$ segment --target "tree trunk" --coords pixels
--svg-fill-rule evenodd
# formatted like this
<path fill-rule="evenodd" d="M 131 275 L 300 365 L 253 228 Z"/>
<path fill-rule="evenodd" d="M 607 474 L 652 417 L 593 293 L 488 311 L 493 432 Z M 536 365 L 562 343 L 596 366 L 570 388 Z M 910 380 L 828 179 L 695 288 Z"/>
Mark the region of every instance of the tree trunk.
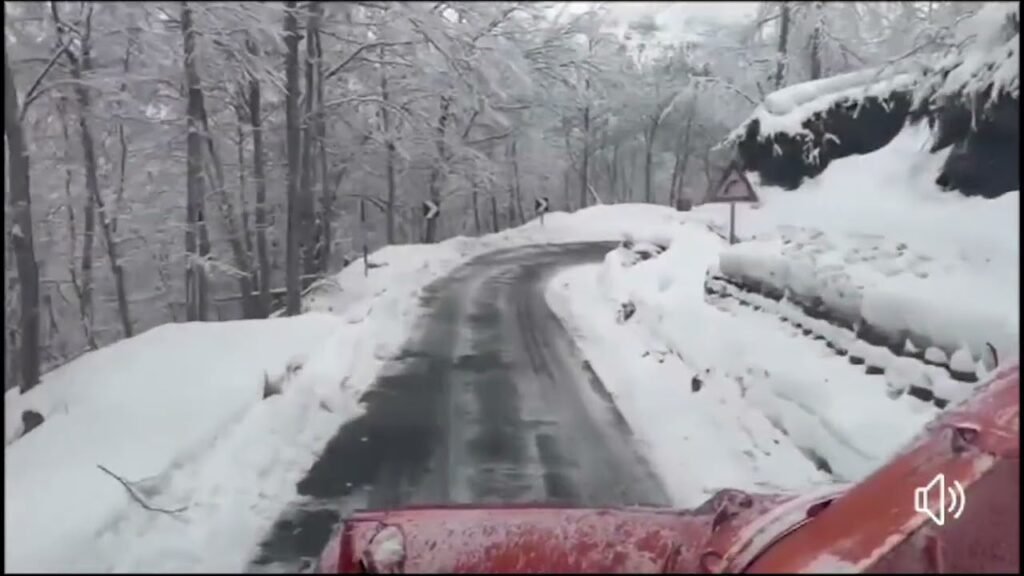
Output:
<path fill-rule="evenodd" d="M 71 186 L 73 178 L 71 167 L 73 163 L 71 156 L 71 139 L 66 110 L 65 97 L 62 95 L 57 98 L 56 106 L 60 123 L 64 146 L 63 160 L 65 172 L 65 208 L 67 215 L 67 220 L 69 240 L 69 254 L 68 270 L 72 286 L 79 304 L 79 310 L 83 334 L 90 349 L 94 350 L 98 348 L 89 318 L 82 292 L 82 287 L 79 280 L 75 255 L 77 251 L 77 234 L 74 200 L 71 190 Z"/>
<path fill-rule="evenodd" d="M 120 151 L 119 164 L 119 176 L 118 185 L 115 195 L 115 204 L 111 216 L 111 229 L 116 235 L 118 228 L 119 216 L 124 208 L 124 199 L 126 183 L 126 172 L 129 149 L 123 120 L 118 120 L 118 138 Z M 134 40 L 130 37 L 126 46 L 122 70 L 126 79 L 130 72 L 130 64 Z M 120 88 L 121 96 L 127 101 L 129 95 L 127 81 L 122 81 Z M 119 111 L 123 109 L 123 106 L 119 106 Z"/>
<path fill-rule="evenodd" d="M 288 164 L 287 177 L 287 203 L 288 207 L 286 253 L 286 306 L 288 315 L 298 315 L 301 309 L 300 292 L 299 242 L 300 238 L 300 199 L 299 180 L 301 168 L 301 131 L 298 106 L 299 94 L 299 65 L 298 50 L 299 38 L 297 13 L 297 1 L 288 0 L 283 3 L 285 7 L 284 26 L 286 53 L 285 63 L 286 71 L 286 131 Z"/>
<path fill-rule="evenodd" d="M 499 224 L 498 211 L 497 201 L 496 197 L 492 195 L 490 198 L 491 201 L 492 229 L 493 232 L 498 232 L 500 228 Z"/>
<path fill-rule="evenodd" d="M 435 142 L 437 153 L 436 163 L 432 168 L 429 186 L 429 200 L 440 206 L 441 200 L 441 187 L 447 162 L 446 135 L 450 117 L 450 106 L 451 102 L 449 96 L 442 96 L 440 100 L 440 107 Z M 438 226 L 440 214 L 438 216 L 426 222 L 424 241 L 429 244 L 437 241 Z"/>
<path fill-rule="evenodd" d="M 479 210 L 478 201 L 479 192 L 476 183 L 473 184 L 472 199 L 472 204 L 475 234 L 479 236 L 482 232 L 482 228 Z"/>
<path fill-rule="evenodd" d="M 570 197 L 570 167 L 567 166 L 563 172 L 563 191 L 564 203 L 567 211 L 572 211 Z"/>
<path fill-rule="evenodd" d="M 38 384 L 40 372 L 39 347 L 39 280 L 34 248 L 31 208 L 30 179 L 30 158 L 20 118 L 20 106 L 6 47 L 5 38 L 4 63 L 5 86 L 4 99 L 5 133 L 8 151 L 8 188 L 9 198 L 8 213 L 13 223 L 11 238 L 18 273 L 20 302 L 19 326 L 20 332 L 20 352 L 18 361 L 21 369 L 20 389 L 24 393 Z"/>
<path fill-rule="evenodd" d="M 301 125 L 302 133 L 302 170 L 300 176 L 298 213 L 299 225 L 299 253 L 301 261 L 301 285 L 304 290 L 317 272 L 316 251 L 317 227 L 315 221 L 314 187 L 316 159 L 314 134 L 315 130 L 315 122 L 314 115 L 317 109 L 316 97 L 317 93 L 315 67 L 319 56 L 316 52 L 316 44 L 314 38 L 319 25 L 320 2 L 308 2 L 308 8 L 305 63 L 305 99 Z"/>
<path fill-rule="evenodd" d="M 658 118 L 653 118 L 645 134 L 644 178 L 644 201 L 647 203 L 654 203 L 654 198 L 652 184 L 652 174 L 653 152 L 656 134 L 659 125 Z"/>
<path fill-rule="evenodd" d="M 244 231 L 236 221 L 236 207 L 227 191 L 223 164 L 216 149 L 205 106 L 205 98 L 202 90 L 200 77 L 196 71 L 198 110 L 202 128 L 202 139 L 205 140 L 207 153 L 204 159 L 204 168 L 207 176 L 206 181 L 213 184 L 213 195 L 216 200 L 217 207 L 224 225 L 234 264 L 240 274 L 237 279 L 245 318 L 256 318 L 256 299 L 253 293 L 250 254 L 245 248 Z"/>
<path fill-rule="evenodd" d="M 590 145 L 589 141 L 590 133 L 590 107 L 588 105 L 584 107 L 583 116 L 583 141 L 582 158 L 580 172 L 580 204 L 581 208 L 587 207 L 588 203 Z M 590 84 L 588 79 L 587 84 L 588 90 Z"/>
<path fill-rule="evenodd" d="M 617 144 L 613 146 L 612 152 L 612 156 L 609 170 L 610 186 L 612 190 L 613 197 L 617 198 L 619 201 L 623 201 L 625 196 L 619 185 L 619 178 L 620 146 Z"/>
<path fill-rule="evenodd" d="M 258 309 L 262 318 L 270 314 L 271 301 L 270 294 L 271 272 L 266 233 L 267 229 L 266 184 L 264 169 L 264 155 L 261 122 L 261 88 L 259 80 L 255 74 L 250 74 L 248 81 L 248 91 L 249 119 L 252 129 L 253 151 L 253 174 L 256 196 L 254 212 L 257 260 L 259 269 L 259 284 Z M 250 38 L 246 43 L 250 54 L 255 57 L 258 53 L 255 44 Z"/>
<path fill-rule="evenodd" d="M 238 195 L 238 202 L 241 219 L 241 233 L 244 249 L 247 254 L 251 255 L 253 251 L 251 228 L 247 199 L 247 180 L 245 162 L 246 135 L 244 127 L 247 122 L 245 118 L 246 108 L 244 102 L 239 102 L 235 106 L 237 124 L 236 125 L 237 151 Z M 250 278 L 254 277 L 250 266 Z M 240 87 L 239 92 L 245 89 Z"/>
<path fill-rule="evenodd" d="M 513 172 L 514 199 L 520 225 L 525 222 L 525 212 L 523 207 L 517 154 L 517 140 L 513 138 L 511 145 L 511 152 Z"/>
<path fill-rule="evenodd" d="M 395 170 L 395 148 L 391 131 L 388 84 L 386 71 L 382 68 L 380 79 L 381 98 L 384 104 L 381 108 L 382 127 L 386 144 L 386 180 L 387 188 L 386 203 L 387 207 L 386 214 L 386 238 L 388 244 L 395 244 L 395 215 L 396 193 Z M 383 48 L 380 48 L 380 55 L 383 59 Z"/>
<path fill-rule="evenodd" d="M 580 208 L 586 208 L 588 204 L 588 199 L 590 187 L 589 176 L 591 126 L 590 92 L 591 86 L 591 82 L 588 76 L 584 83 L 584 94 L 585 102 L 583 111 L 582 158 L 580 170 Z M 588 59 L 593 55 L 594 39 L 588 37 L 588 42 L 587 55 Z"/>
<path fill-rule="evenodd" d="M 779 35 L 777 49 L 777 63 L 774 81 L 774 89 L 777 90 L 783 86 L 785 80 L 787 65 L 787 56 L 791 10 L 788 1 L 782 1 L 780 4 L 780 22 Z"/>
<path fill-rule="evenodd" d="M 690 145 L 693 121 L 696 114 L 695 108 L 692 106 L 682 135 L 677 143 L 676 152 L 676 161 L 673 172 L 671 195 L 671 205 L 678 210 L 682 189 L 683 183 L 689 158 L 691 154 Z"/>
<path fill-rule="evenodd" d="M 326 120 L 324 108 L 324 82 L 323 49 L 319 27 L 319 18 L 322 14 L 322 5 L 318 3 L 316 9 L 318 13 L 318 25 L 310 33 L 313 39 L 316 56 L 315 64 L 317 109 L 315 117 L 316 135 L 318 147 L 320 167 L 321 200 L 322 212 L 320 231 L 318 242 L 319 249 L 317 261 L 318 269 L 321 273 L 326 274 L 329 268 L 333 241 L 332 222 L 334 216 L 334 198 L 335 192 L 345 173 L 344 166 L 339 170 L 338 179 L 338 184 L 333 186 L 328 183 L 328 164 L 326 146 Z"/>
<path fill-rule="evenodd" d="M 187 110 L 187 215 L 185 245 L 188 261 L 186 267 L 186 321 L 203 321 L 207 319 L 208 305 L 205 263 L 209 250 L 209 243 L 205 228 L 203 171 L 201 121 L 201 94 L 195 60 L 195 34 L 192 22 L 192 12 L 188 2 L 182 2 L 181 23 L 184 41 L 184 60 L 186 87 L 188 95 Z"/>
<path fill-rule="evenodd" d="M 99 187 L 95 142 L 88 119 L 92 111 L 89 90 L 83 82 L 83 77 L 91 72 L 91 18 L 86 18 L 84 37 L 80 41 L 81 53 L 77 58 L 69 49 L 64 53 L 71 61 L 71 75 L 76 82 L 74 90 L 79 110 L 78 117 L 85 172 L 85 179 L 87 194 L 92 200 L 92 207 L 98 210 L 100 222 L 112 275 L 114 280 L 120 320 L 124 337 L 131 337 L 133 332 L 123 270 L 118 257 L 116 240 L 113 233 L 113 222 L 105 207 L 105 202 Z M 87 227 L 90 219 L 87 211 Z M 91 233 L 89 243 L 91 248 Z"/>
<path fill-rule="evenodd" d="M 811 80 L 816 80 L 822 78 L 822 66 L 820 50 L 821 36 L 821 13 L 822 7 L 821 2 L 812 2 L 808 10 L 810 17 L 815 19 L 809 41 L 809 71 Z"/>

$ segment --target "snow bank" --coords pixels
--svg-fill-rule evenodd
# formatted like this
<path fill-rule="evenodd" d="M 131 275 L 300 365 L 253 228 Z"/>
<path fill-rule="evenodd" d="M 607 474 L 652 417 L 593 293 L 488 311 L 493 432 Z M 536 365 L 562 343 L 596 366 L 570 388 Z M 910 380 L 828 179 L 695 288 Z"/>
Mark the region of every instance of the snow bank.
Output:
<path fill-rule="evenodd" d="M 1019 354 L 1019 191 L 994 199 L 966 198 L 956 193 L 942 193 L 931 180 L 944 155 L 926 153 L 929 136 L 927 126 L 908 127 L 887 146 L 872 154 L 836 160 L 824 173 L 792 192 L 764 186 L 759 190 L 764 204 L 757 210 L 738 207 L 739 237 L 749 240 L 723 252 L 720 271 L 731 278 L 767 285 L 805 301 L 821 300 L 833 313 L 854 323 L 861 319 L 895 339 L 909 334 L 921 349 L 933 345 L 943 348 L 948 356 L 965 345 L 977 358 L 990 342 L 1003 358 Z M 696 218 L 720 221 L 726 217 L 720 207 L 702 207 L 694 213 Z"/>
<path fill-rule="evenodd" d="M 863 370 L 767 315 L 741 309 L 720 309 L 704 302 L 703 287 L 706 269 L 714 265 L 725 244 L 703 226 L 684 225 L 667 252 L 656 258 L 625 267 L 621 255 L 612 253 L 601 266 L 567 271 L 552 280 L 548 299 L 579 340 L 589 359 L 647 449 L 679 506 L 695 506 L 714 490 L 728 486 L 745 489 L 802 489 L 827 480 L 857 480 L 876 468 L 935 414 L 936 408 L 909 398 L 890 399 L 885 377 L 865 375 Z M 615 323 L 615 311 L 624 299 L 635 303 L 637 313 L 627 322 Z"/>
<path fill-rule="evenodd" d="M 13 571 L 82 569 L 92 555 L 88 542 L 120 508 L 133 506 L 124 487 L 97 467 L 103 466 L 126 479 L 157 487 L 165 474 L 205 451 L 261 401 L 265 372 L 275 378 L 291 360 L 305 365 L 308 352 L 339 329 L 339 320 L 322 314 L 280 320 L 166 325 L 85 356 L 46 375 L 43 384 L 5 405 L 5 413 L 32 407 L 46 416 L 46 422 L 5 449 L 5 518 L 6 568 Z M 162 505 L 171 509 L 187 503 L 169 502 Z"/>

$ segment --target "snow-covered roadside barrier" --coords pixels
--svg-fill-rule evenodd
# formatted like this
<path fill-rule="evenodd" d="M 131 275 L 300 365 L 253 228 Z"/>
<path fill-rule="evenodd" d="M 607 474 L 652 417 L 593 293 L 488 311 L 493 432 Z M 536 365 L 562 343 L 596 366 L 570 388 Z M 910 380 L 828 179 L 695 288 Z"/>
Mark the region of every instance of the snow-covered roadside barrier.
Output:
<path fill-rule="evenodd" d="M 897 356 L 915 357 L 948 369 L 952 378 L 974 383 L 992 369 L 997 359 L 1015 357 L 1019 352 L 1018 304 L 1009 287 L 997 280 L 1004 270 L 991 270 L 983 263 L 966 263 L 950 258 L 939 260 L 916 252 L 905 244 L 876 237 L 837 235 L 806 228 L 783 228 L 778 234 L 730 247 L 721 254 L 719 266 L 710 270 L 711 282 L 726 283 L 764 297 L 816 321 L 804 320 L 799 324 L 825 337 L 836 334 L 838 341 L 828 340 L 850 354 L 852 362 L 867 364 L 870 370 L 885 370 Z M 821 324 L 826 323 L 845 330 L 863 342 L 847 342 L 850 336 Z"/>
<path fill-rule="evenodd" d="M 700 224 L 682 225 L 670 248 L 658 257 L 638 262 L 621 248 L 610 253 L 601 267 L 566 272 L 552 281 L 548 300 L 580 341 L 597 374 L 602 378 L 681 505 L 694 505 L 709 491 L 728 486 L 750 489 L 779 488 L 802 489 L 822 480 L 854 481 L 873 471 L 938 412 L 935 407 L 905 396 L 892 398 L 884 377 L 870 375 L 796 330 L 787 330 L 776 318 L 739 309 L 719 308 L 704 301 L 704 274 L 715 263 L 726 244 Z M 615 319 L 624 301 L 631 303 L 636 311 L 629 319 Z M 773 471 L 777 465 L 790 471 L 791 477 Z"/>

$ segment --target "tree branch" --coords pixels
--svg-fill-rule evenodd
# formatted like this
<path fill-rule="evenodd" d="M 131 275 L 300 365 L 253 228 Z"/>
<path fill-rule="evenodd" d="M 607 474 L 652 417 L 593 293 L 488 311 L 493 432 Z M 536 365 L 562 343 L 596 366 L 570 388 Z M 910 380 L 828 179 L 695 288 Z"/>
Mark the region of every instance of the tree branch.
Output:
<path fill-rule="evenodd" d="M 68 48 L 66 44 L 60 43 L 52 57 L 41 72 L 34 81 L 26 93 L 19 115 L 19 120 L 23 121 L 29 107 L 41 94 L 38 88 L 45 77 L 56 64 L 58 60 Z"/>
<path fill-rule="evenodd" d="M 701 81 L 720 85 L 730 91 L 742 97 L 755 106 L 761 103 L 732 84 L 722 79 L 711 76 L 694 76 L 690 78 L 701 83 Z"/>
<path fill-rule="evenodd" d="M 370 49 L 384 47 L 390 47 L 408 45 L 414 44 L 414 42 L 408 41 L 402 41 L 400 42 L 376 42 L 365 44 L 356 49 L 352 54 L 325 74 L 324 80 L 328 80 L 339 73 L 365 51 Z"/>
<path fill-rule="evenodd" d="M 129 482 L 120 476 L 114 473 L 102 465 L 96 464 L 99 469 L 119 482 L 129 494 L 133 500 L 146 510 L 172 515 L 180 513 L 186 510 L 188 506 L 175 509 L 168 509 L 152 506 L 146 502 L 136 492 Z"/>

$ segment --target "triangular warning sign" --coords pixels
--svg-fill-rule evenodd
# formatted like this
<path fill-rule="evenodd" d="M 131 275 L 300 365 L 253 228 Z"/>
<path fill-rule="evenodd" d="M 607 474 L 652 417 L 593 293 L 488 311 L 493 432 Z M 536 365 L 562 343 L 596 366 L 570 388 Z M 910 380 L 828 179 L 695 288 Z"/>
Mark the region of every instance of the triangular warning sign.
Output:
<path fill-rule="evenodd" d="M 707 202 L 731 203 L 738 202 L 758 202 L 759 200 L 749 181 L 741 170 L 733 163 L 726 171 L 721 181 L 708 198 Z"/>

